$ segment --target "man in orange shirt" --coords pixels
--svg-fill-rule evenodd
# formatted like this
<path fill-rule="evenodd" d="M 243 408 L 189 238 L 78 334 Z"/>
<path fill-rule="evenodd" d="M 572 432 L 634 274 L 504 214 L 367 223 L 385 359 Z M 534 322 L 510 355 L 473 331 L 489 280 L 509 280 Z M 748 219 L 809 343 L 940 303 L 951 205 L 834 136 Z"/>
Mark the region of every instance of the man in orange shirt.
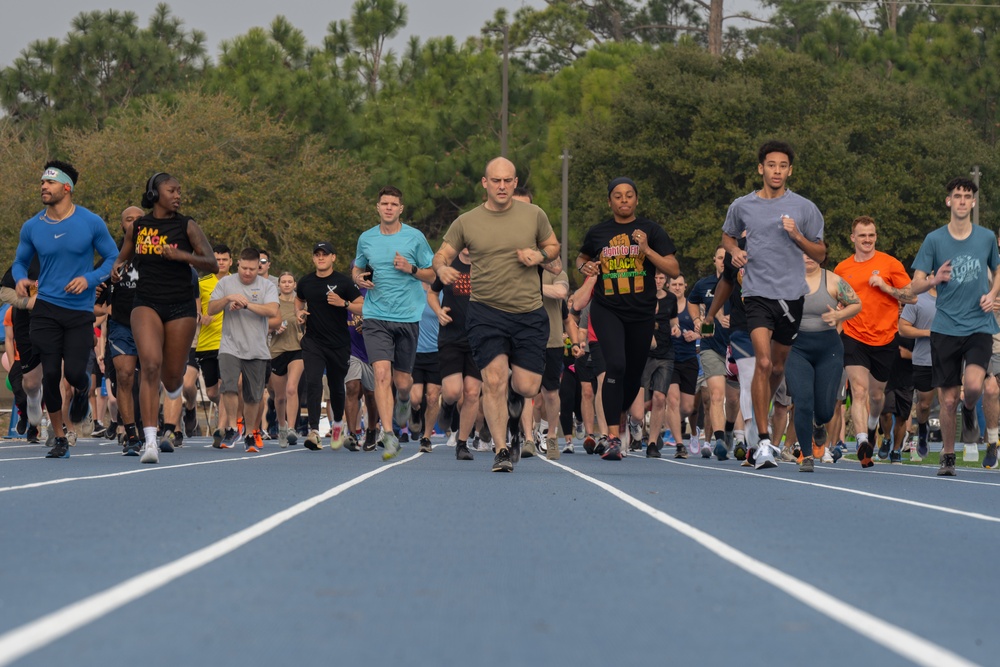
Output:
<path fill-rule="evenodd" d="M 853 221 L 851 239 L 855 247 L 855 253 L 840 263 L 835 270 L 855 291 L 862 303 L 862 311 L 853 319 L 845 321 L 841 335 L 844 346 L 844 361 L 852 396 L 851 416 L 857 434 L 858 458 L 864 468 L 873 464 L 875 432 L 885 399 L 884 389 L 894 360 L 898 353 L 898 345 L 893 342 L 898 326 L 900 300 L 908 303 L 914 300 L 903 290 L 910 284 L 910 278 L 902 264 L 896 258 L 875 249 L 877 237 L 875 221 L 870 216 L 860 216 Z"/>

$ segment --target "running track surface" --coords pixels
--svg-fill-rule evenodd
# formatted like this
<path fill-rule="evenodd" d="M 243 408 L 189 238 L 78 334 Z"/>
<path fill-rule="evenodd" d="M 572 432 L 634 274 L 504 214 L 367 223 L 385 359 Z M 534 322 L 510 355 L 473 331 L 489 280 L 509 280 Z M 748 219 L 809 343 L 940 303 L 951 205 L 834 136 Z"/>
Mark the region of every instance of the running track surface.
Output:
<path fill-rule="evenodd" d="M 512 474 L 490 474 L 491 454 L 477 452 L 473 462 L 461 462 L 436 438 L 434 453 L 419 455 L 410 443 L 396 460 L 384 464 L 378 453 L 280 448 L 270 441 L 261 454 L 214 450 L 200 437 L 152 467 L 105 441 L 80 440 L 69 460 L 44 460 L 44 446 L 8 440 L 0 444 L 0 664 L 37 665 L 479 665 L 554 664 L 933 665 L 996 664 L 1000 640 L 991 624 L 995 609 L 992 560 L 1000 546 L 999 476 L 995 471 L 960 469 L 956 479 L 938 479 L 930 467 L 878 465 L 869 471 L 845 460 L 804 475 L 789 463 L 760 473 L 731 461 L 628 458 L 612 463 L 578 451 L 554 463 L 538 458 L 523 459 Z"/>

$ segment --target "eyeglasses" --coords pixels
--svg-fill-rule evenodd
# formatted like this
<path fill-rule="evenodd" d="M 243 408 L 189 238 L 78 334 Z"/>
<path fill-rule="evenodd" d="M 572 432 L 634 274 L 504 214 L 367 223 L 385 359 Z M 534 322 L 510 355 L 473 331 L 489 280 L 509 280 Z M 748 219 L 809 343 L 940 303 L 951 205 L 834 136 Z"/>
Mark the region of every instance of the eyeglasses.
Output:
<path fill-rule="evenodd" d="M 265 258 L 261 258 L 259 261 L 260 264 L 267 264 L 269 263 L 269 259 Z"/>

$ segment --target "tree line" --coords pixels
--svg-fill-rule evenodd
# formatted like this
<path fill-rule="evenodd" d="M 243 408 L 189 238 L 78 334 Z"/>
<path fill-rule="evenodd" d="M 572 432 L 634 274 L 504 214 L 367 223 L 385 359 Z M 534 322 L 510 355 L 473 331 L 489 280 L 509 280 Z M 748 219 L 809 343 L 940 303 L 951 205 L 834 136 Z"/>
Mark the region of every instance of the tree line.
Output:
<path fill-rule="evenodd" d="M 909 262 L 926 232 L 945 221 L 943 184 L 979 165 L 985 204 L 997 189 L 997 97 L 1000 85 L 1000 8 L 938 2 L 851 2 L 762 0 L 765 19 L 734 26 L 722 0 L 548 0 L 542 9 L 499 10 L 476 37 L 410 40 L 399 54 L 386 46 L 405 27 L 409 10 L 397 0 L 356 0 L 348 17 L 331 20 L 322 44 L 312 45 L 284 16 L 222 43 L 214 60 L 200 31 L 190 29 L 162 3 L 143 28 L 134 12 L 85 11 L 73 19 L 65 38 L 32 41 L 0 75 L 0 189 L 4 261 L 10 262 L 21 222 L 39 209 L 36 184 L 41 163 L 50 155 L 72 160 L 82 172 L 78 201 L 114 223 L 124 207 L 137 202 L 147 175 L 164 170 L 179 174 L 188 210 L 216 241 L 267 246 L 281 266 L 304 270 L 311 241 L 332 238 L 346 263 L 358 233 L 374 223 L 373 196 L 381 185 L 392 182 L 405 192 L 407 217 L 435 242 L 457 215 L 481 202 L 481 169 L 500 149 L 503 58 L 509 57 L 509 152 L 522 180 L 557 225 L 561 208 L 561 152 L 570 152 L 569 249 L 572 257 L 586 228 L 607 216 L 606 181 L 625 173 L 640 185 L 640 213 L 662 223 L 678 244 L 682 268 L 696 275 L 707 271 L 729 202 L 758 186 L 755 149 L 767 138 L 785 138 L 799 150 L 790 187 L 817 202 L 826 217 L 831 260 L 848 255 L 850 220 L 867 213 L 879 223 L 880 246 Z M 996 229 L 996 214 L 984 204 L 980 223 Z"/>

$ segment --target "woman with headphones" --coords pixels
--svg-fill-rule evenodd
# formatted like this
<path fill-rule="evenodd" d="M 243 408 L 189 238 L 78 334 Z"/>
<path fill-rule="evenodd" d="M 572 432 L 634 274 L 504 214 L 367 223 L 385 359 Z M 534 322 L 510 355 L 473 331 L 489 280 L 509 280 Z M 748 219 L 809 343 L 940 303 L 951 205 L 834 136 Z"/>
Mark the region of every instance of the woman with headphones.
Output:
<path fill-rule="evenodd" d="M 197 271 L 215 273 L 218 269 L 212 248 L 205 234 L 192 218 L 180 213 L 181 187 L 177 179 L 166 173 L 156 173 L 148 180 L 142 199 L 143 208 L 152 210 L 134 223 L 132 233 L 126 237 L 112 272 L 112 281 L 120 280 L 121 269 L 131 260 L 139 274 L 131 320 L 141 369 L 140 404 L 145 444 L 141 463 L 157 463 L 159 450 L 156 436 L 159 407 L 159 390 L 161 381 L 171 399 L 180 395 L 186 365 L 196 326 Z M 170 452 L 170 433 L 176 425 L 164 424 L 165 442 Z"/>

